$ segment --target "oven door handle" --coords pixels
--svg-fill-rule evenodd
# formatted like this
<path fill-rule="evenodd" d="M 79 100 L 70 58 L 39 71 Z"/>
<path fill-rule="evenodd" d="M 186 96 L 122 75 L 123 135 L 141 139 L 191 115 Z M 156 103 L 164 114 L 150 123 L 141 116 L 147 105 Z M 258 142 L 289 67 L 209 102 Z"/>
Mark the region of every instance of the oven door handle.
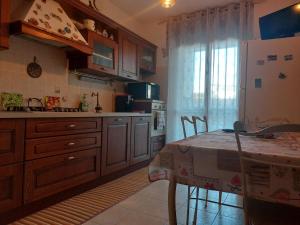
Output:
<path fill-rule="evenodd" d="M 158 113 L 155 111 L 153 111 L 153 126 L 154 130 L 157 130 L 158 126 Z"/>

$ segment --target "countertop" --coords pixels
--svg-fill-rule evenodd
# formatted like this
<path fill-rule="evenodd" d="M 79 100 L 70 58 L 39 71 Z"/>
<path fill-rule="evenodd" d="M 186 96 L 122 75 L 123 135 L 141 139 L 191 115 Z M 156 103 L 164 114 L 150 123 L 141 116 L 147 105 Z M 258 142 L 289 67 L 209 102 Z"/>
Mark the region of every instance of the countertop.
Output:
<path fill-rule="evenodd" d="M 108 112 L 97 113 L 91 112 L 0 112 L 0 119 L 7 118 L 74 118 L 95 117 L 133 117 L 146 116 L 150 116 L 153 114 L 145 113 L 133 113 Z"/>

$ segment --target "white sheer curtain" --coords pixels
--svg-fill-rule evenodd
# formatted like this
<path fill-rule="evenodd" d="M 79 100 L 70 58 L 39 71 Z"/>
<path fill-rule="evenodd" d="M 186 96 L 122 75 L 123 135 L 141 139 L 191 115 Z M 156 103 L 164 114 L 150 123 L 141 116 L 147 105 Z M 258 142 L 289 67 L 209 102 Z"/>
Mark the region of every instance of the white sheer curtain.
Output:
<path fill-rule="evenodd" d="M 225 7 L 210 9 L 172 18 L 168 22 L 168 48 L 169 52 L 168 101 L 168 141 L 178 140 L 183 137 L 180 119 L 182 115 L 192 116 L 190 115 L 207 115 L 208 119 L 209 130 L 214 130 L 224 128 L 232 128 L 233 122 L 238 119 L 239 105 L 239 46 L 240 40 L 245 39 L 251 34 L 253 4 L 244 1 L 243 3 L 231 4 Z"/>

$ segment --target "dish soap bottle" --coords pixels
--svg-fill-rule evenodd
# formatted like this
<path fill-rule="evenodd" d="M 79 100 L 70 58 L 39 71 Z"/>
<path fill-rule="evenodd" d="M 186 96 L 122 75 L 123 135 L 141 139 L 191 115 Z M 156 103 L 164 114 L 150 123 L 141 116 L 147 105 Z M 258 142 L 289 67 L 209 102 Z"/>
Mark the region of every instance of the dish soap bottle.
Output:
<path fill-rule="evenodd" d="M 80 98 L 80 101 L 79 108 L 81 112 L 88 112 L 89 110 L 89 105 L 87 101 L 87 94 L 83 94 Z"/>

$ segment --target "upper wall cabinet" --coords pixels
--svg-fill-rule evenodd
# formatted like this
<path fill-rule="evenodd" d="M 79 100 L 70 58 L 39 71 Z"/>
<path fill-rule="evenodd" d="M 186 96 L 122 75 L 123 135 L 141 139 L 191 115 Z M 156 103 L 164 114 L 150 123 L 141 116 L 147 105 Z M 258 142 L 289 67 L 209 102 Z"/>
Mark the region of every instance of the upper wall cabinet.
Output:
<path fill-rule="evenodd" d="M 9 19 L 10 5 L 9 7 L 10 0 L 0 0 L 0 50 L 3 49 L 5 49 L 9 47 Z"/>
<path fill-rule="evenodd" d="M 119 76 L 129 79 L 134 80 L 138 80 L 139 76 L 139 41 L 133 37 L 131 34 L 121 31 L 119 33 Z"/>
<path fill-rule="evenodd" d="M 156 55 L 157 47 L 151 44 L 146 43 L 142 42 L 140 45 L 140 51 L 139 53 L 140 57 L 139 62 L 140 74 L 143 75 L 152 75 L 156 73 Z"/>
<path fill-rule="evenodd" d="M 75 70 L 80 71 L 88 74 L 101 75 L 109 74 L 110 75 L 117 75 L 118 71 L 118 44 L 114 41 L 104 37 L 92 31 L 86 30 L 82 32 L 84 36 L 93 50 L 92 56 L 88 56 L 84 54 L 80 54 L 70 53 L 68 54 L 69 62 L 69 70 Z"/>

